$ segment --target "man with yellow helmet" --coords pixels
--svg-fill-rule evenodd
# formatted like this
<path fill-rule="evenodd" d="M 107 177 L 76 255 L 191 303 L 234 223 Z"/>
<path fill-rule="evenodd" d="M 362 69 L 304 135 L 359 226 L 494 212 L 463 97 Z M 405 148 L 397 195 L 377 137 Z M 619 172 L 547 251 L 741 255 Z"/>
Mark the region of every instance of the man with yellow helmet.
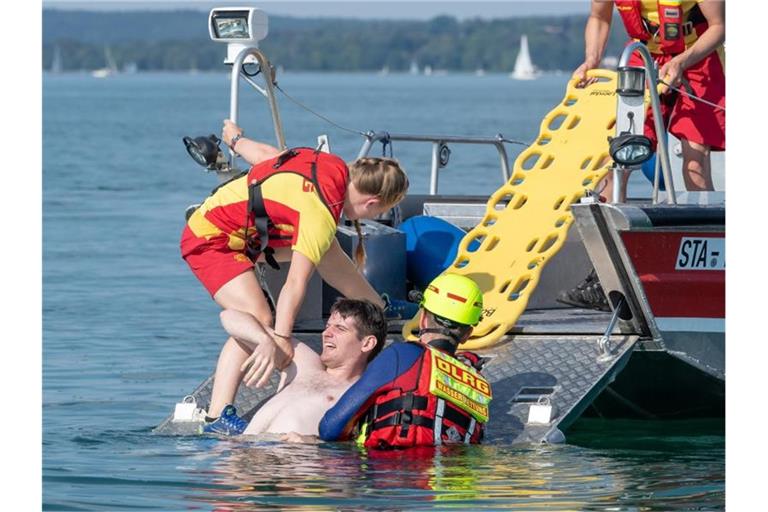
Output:
<path fill-rule="evenodd" d="M 483 306 L 482 293 L 476 283 L 467 277 L 454 274 L 442 274 L 429 284 L 420 301 L 419 342 L 395 342 L 371 362 L 361 378 L 342 396 L 334 407 L 328 410 L 319 425 L 320 437 L 327 442 L 355 438 L 367 448 L 399 448 L 457 443 L 479 443 L 482 438 L 492 395 L 489 382 L 478 373 L 483 359 L 473 353 L 457 351 L 458 346 L 469 338 L 473 328 L 480 320 Z"/>

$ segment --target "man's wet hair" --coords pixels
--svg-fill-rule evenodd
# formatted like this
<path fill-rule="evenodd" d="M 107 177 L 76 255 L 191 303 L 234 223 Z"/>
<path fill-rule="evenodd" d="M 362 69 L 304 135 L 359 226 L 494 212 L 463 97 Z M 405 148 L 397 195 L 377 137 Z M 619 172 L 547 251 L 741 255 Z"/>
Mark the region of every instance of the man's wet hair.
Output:
<path fill-rule="evenodd" d="M 338 312 L 345 319 L 353 317 L 358 337 L 362 338 L 369 335 L 373 335 L 376 339 L 376 344 L 374 348 L 370 353 L 367 360 L 369 363 L 381 351 L 385 343 L 388 328 L 383 309 L 368 300 L 360 300 L 354 299 L 340 298 L 331 306 L 330 313 Z"/>

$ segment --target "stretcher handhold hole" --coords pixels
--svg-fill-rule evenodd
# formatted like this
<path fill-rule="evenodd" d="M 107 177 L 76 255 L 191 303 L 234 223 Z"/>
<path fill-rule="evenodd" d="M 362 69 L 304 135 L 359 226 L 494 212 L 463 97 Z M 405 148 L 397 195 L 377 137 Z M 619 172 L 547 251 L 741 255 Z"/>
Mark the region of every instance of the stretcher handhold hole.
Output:
<path fill-rule="evenodd" d="M 500 240 L 498 237 L 493 237 L 493 238 L 489 240 L 487 244 L 486 243 L 485 251 L 490 251 L 494 249 L 496 247 Z"/>
<path fill-rule="evenodd" d="M 505 293 L 510 284 L 511 284 L 511 280 L 507 280 L 509 281 L 504 282 L 500 289 L 499 288 L 499 293 L 501 294 Z"/>
<path fill-rule="evenodd" d="M 528 196 L 519 196 L 512 207 L 515 211 L 519 209 L 526 204 L 528 200 Z"/>
<path fill-rule="evenodd" d="M 567 217 L 562 217 L 558 219 L 557 219 L 555 223 L 555 228 L 559 228 L 563 226 L 567 221 Z"/>
<path fill-rule="evenodd" d="M 532 270 L 536 269 L 539 265 L 539 261 L 537 260 L 532 260 L 532 261 L 528 263 L 527 268 L 528 270 Z"/>
<path fill-rule="evenodd" d="M 593 157 L 589 156 L 582 162 L 581 167 L 582 170 L 586 170 L 592 160 L 592 158 Z"/>
<path fill-rule="evenodd" d="M 605 128 L 609 131 L 614 129 L 616 124 L 616 120 L 614 117 L 609 123 L 607 127 Z"/>
<path fill-rule="evenodd" d="M 474 237 L 467 245 L 467 252 L 472 253 L 476 252 L 480 246 L 486 238 L 486 234 L 481 234 Z"/>
<path fill-rule="evenodd" d="M 525 158 L 526 159 L 522 162 L 521 166 L 523 170 L 528 171 L 532 170 L 538 161 L 541 155 L 542 154 L 538 152 L 534 152 Z"/>
<path fill-rule="evenodd" d="M 548 250 L 557 242 L 560 237 L 560 234 L 551 234 L 545 241 L 541 246 L 537 252 L 541 254 Z"/>
<path fill-rule="evenodd" d="M 577 98 L 573 96 L 569 96 L 564 100 L 563 105 L 567 107 L 568 107 L 572 106 L 578 102 L 578 98 Z"/>
<path fill-rule="evenodd" d="M 580 123 L 581 119 L 581 117 L 577 116 L 573 116 L 571 120 L 568 124 L 566 129 L 571 130 L 575 128 Z"/>
<path fill-rule="evenodd" d="M 549 155 L 539 168 L 542 169 L 546 169 L 551 166 L 551 165 L 554 161 L 554 157 L 550 155 Z"/>
<path fill-rule="evenodd" d="M 526 288 L 530 282 L 530 278 L 526 276 L 520 279 L 515 286 L 508 296 L 508 300 L 513 301 L 517 300 L 522 294 L 522 293 Z"/>
<path fill-rule="evenodd" d="M 538 139 L 537 144 L 541 146 L 543 146 L 549 144 L 551 141 L 551 137 L 547 136 L 542 136 L 542 137 Z"/>
<path fill-rule="evenodd" d="M 559 129 L 567 117 L 566 114 L 561 113 L 554 117 L 550 122 L 547 127 L 549 130 L 554 131 Z"/>
<path fill-rule="evenodd" d="M 493 216 L 488 216 L 483 220 L 482 225 L 487 227 L 493 225 L 497 222 L 497 218 Z"/>
<path fill-rule="evenodd" d="M 582 186 L 588 186 L 593 183 L 593 179 L 591 178 L 587 178 L 582 181 Z"/>
<path fill-rule="evenodd" d="M 530 242 L 526 248 L 526 252 L 532 252 L 539 240 L 537 237 Z"/>
<path fill-rule="evenodd" d="M 566 197 L 564 196 L 560 196 L 562 197 L 558 198 L 553 207 L 553 210 L 557 210 L 562 206 L 566 199 Z"/>
<path fill-rule="evenodd" d="M 469 259 L 462 259 L 455 263 L 454 267 L 457 268 L 463 268 L 467 266 L 469 262 Z"/>
<path fill-rule="evenodd" d="M 503 210 L 506 208 L 511 200 L 515 195 L 514 193 L 508 192 L 500 197 L 494 204 L 494 209 L 498 211 Z"/>

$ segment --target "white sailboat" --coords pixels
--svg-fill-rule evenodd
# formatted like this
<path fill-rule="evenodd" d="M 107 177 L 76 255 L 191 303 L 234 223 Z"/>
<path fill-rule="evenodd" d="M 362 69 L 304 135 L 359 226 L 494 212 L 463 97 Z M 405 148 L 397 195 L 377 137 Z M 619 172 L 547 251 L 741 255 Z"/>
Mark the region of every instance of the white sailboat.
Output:
<path fill-rule="evenodd" d="M 105 47 L 105 60 L 108 67 L 96 69 L 91 72 L 91 75 L 96 78 L 106 78 L 113 75 L 118 73 L 118 68 L 109 48 L 110 47 Z"/>
<path fill-rule="evenodd" d="M 531 60 L 528 46 L 527 35 L 522 35 L 521 40 L 519 53 L 518 53 L 513 72 L 510 74 L 510 78 L 518 80 L 531 80 L 537 78 L 538 74 L 536 69 Z"/>
<path fill-rule="evenodd" d="M 54 74 L 60 74 L 63 70 L 63 65 L 62 61 L 61 50 L 57 44 L 54 48 L 54 52 L 53 59 L 51 65 L 50 72 Z"/>

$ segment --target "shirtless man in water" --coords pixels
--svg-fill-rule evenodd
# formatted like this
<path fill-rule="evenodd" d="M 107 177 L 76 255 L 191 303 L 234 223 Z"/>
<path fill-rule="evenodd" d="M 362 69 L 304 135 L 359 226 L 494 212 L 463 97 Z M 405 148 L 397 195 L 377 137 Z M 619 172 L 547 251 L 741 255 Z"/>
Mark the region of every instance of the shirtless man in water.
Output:
<path fill-rule="evenodd" d="M 308 346 L 295 338 L 291 339 L 294 349 L 293 361 L 283 370 L 278 392 L 265 403 L 253 417 L 244 434 L 281 433 L 289 434 L 287 441 L 301 441 L 303 436 L 317 436 L 319 421 L 328 409 L 334 405 L 338 399 L 362 374 L 370 360 L 381 351 L 386 337 L 387 325 L 382 309 L 365 300 L 339 299 L 333 306 L 322 337 L 322 351 L 319 355 Z M 250 314 L 234 310 L 224 310 L 221 314 L 222 324 L 227 332 L 236 339 L 251 345 L 258 345 L 272 342 L 263 326 Z M 247 386 L 263 386 L 267 381 L 272 370 L 262 346 L 258 347 L 242 367 L 248 369 L 243 380 Z"/>

